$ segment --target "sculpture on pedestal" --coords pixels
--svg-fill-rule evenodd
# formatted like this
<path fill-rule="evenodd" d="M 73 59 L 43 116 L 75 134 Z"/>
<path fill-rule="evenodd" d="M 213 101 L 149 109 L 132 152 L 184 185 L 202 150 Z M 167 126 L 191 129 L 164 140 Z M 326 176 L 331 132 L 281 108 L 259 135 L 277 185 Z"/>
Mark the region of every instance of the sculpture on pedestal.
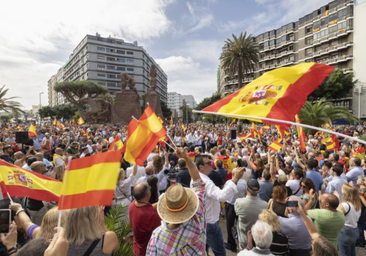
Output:
<path fill-rule="evenodd" d="M 156 76 L 157 78 L 157 73 L 155 65 L 152 65 L 150 71 L 150 86 L 149 90 L 146 95 L 145 100 L 145 102 L 150 104 L 151 108 L 153 109 L 157 116 L 159 116 L 162 118 L 163 118 L 163 114 L 161 109 L 160 98 L 160 97 L 156 91 L 155 91 L 157 87 Z"/>
<path fill-rule="evenodd" d="M 111 110 L 111 104 L 107 101 L 101 98 L 93 98 L 87 97 L 89 98 L 84 98 L 80 100 L 80 103 L 84 105 L 88 105 L 89 107 L 88 111 L 84 113 L 84 120 L 89 123 L 93 124 L 102 123 L 106 123 L 110 122 Z"/>

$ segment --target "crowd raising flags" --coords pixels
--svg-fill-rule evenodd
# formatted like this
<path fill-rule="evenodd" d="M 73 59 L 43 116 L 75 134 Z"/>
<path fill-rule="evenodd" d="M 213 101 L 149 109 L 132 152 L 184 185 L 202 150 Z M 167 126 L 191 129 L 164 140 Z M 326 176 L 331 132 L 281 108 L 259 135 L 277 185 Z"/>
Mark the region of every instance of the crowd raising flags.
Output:
<path fill-rule="evenodd" d="M 32 124 L 31 124 L 28 131 L 28 135 L 31 137 L 37 137 L 36 129 L 34 125 Z"/>
<path fill-rule="evenodd" d="M 77 122 L 78 125 L 81 125 L 85 123 L 85 122 L 82 117 L 80 117 Z"/>

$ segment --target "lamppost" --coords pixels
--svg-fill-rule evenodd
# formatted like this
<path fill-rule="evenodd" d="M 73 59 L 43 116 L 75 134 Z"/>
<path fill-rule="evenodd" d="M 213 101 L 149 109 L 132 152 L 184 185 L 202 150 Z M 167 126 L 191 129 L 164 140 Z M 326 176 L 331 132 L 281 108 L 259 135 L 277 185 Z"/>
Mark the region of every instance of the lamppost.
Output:
<path fill-rule="evenodd" d="M 44 92 L 40 92 L 39 95 L 39 111 L 41 109 L 42 105 L 41 100 L 41 96 L 43 93 Z M 40 126 L 41 124 L 41 117 L 39 113 Z"/>
<path fill-rule="evenodd" d="M 361 95 L 365 93 L 366 91 L 366 83 L 361 82 L 357 82 L 355 89 L 354 87 L 354 91 L 355 95 L 357 92 L 358 96 L 358 112 L 357 110 L 358 115 L 357 115 L 360 120 L 361 116 Z"/>

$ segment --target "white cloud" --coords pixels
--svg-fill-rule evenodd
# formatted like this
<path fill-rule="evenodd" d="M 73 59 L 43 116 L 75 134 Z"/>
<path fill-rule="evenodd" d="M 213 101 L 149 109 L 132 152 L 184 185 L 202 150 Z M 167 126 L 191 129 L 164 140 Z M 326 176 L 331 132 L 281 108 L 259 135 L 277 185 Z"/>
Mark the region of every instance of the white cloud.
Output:
<path fill-rule="evenodd" d="M 50 77 L 57 72 L 60 63 L 66 61 L 69 55 L 86 34 L 94 34 L 98 32 L 103 36 L 116 36 L 129 41 L 137 40 L 146 42 L 167 33 L 172 26 L 171 22 L 165 14 L 165 8 L 176 0 L 151 0 L 147 1 L 141 0 L 128 1 L 112 0 L 107 2 L 94 0 L 85 1 L 59 0 L 54 1 L 40 0 L 36 2 L 28 1 L 8 1 L 3 3 L 0 12 L 0 36 L 1 45 L 0 50 L 0 84 L 6 84 L 9 89 L 10 96 L 22 96 L 22 103 L 28 108 L 33 104 L 38 104 L 38 92 L 47 92 L 47 82 Z M 29 89 L 32 84 L 32 90 Z"/>
<path fill-rule="evenodd" d="M 202 16 L 199 19 L 198 25 L 197 23 L 191 30 L 192 32 L 197 31 L 201 29 L 210 25 L 211 25 L 212 21 L 214 20 L 214 16 L 211 14 L 206 14 Z"/>
<path fill-rule="evenodd" d="M 192 5 L 188 2 L 187 3 L 187 7 L 191 15 L 194 15 L 194 10 Z"/>
<path fill-rule="evenodd" d="M 193 61 L 191 57 L 186 58 L 181 56 L 172 56 L 162 59 L 157 59 L 155 60 L 163 69 L 168 75 L 172 72 L 180 72 L 188 70 L 195 69 L 200 67 L 199 63 Z"/>

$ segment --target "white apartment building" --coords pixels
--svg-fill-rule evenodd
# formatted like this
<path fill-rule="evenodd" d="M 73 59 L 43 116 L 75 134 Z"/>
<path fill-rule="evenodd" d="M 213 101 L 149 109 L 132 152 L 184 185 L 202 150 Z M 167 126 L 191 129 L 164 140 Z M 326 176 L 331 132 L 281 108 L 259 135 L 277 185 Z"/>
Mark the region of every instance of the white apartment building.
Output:
<path fill-rule="evenodd" d="M 191 95 L 182 95 L 176 92 L 168 92 L 168 108 L 170 108 L 172 110 L 176 110 L 178 114 L 178 118 L 184 117 L 183 116 L 183 114 L 181 109 L 180 109 L 184 104 L 185 102 L 189 107 L 190 108 L 194 108 L 198 105 L 197 104 L 193 96 Z"/>

